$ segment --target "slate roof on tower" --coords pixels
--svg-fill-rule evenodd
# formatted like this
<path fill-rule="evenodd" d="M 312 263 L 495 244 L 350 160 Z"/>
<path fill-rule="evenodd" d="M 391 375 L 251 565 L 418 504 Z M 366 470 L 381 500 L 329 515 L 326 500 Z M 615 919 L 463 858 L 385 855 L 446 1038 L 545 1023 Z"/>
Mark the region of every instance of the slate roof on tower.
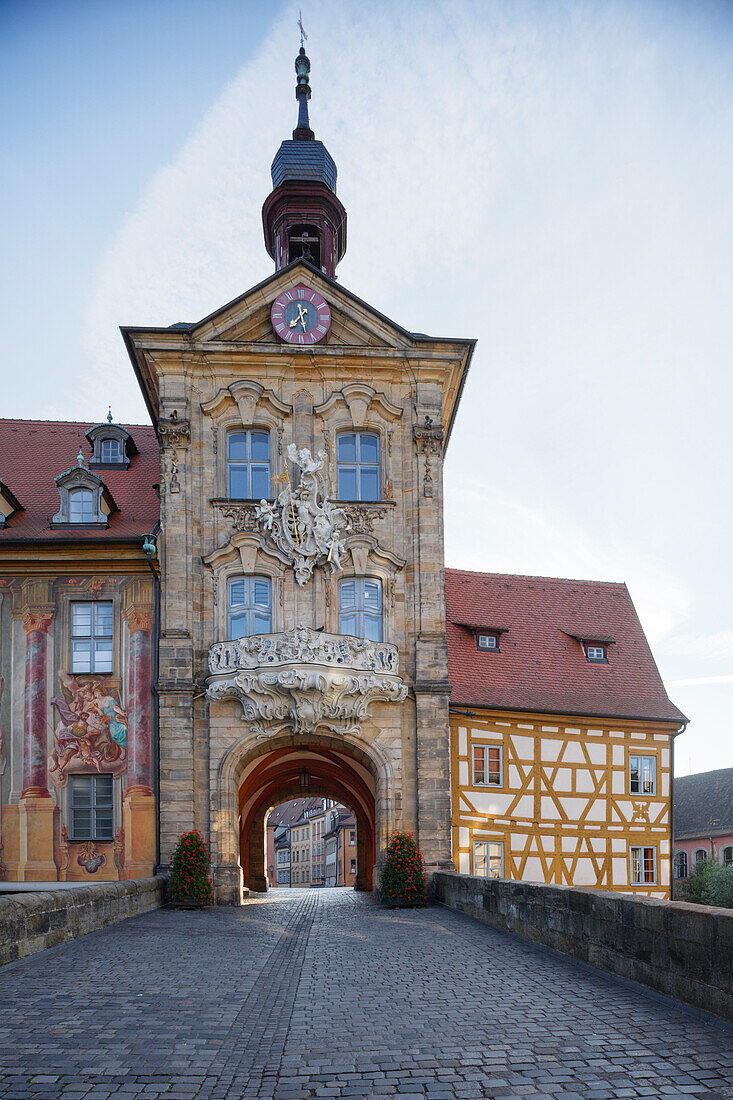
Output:
<path fill-rule="evenodd" d="M 635 609 L 625 584 L 484 573 L 446 569 L 447 635 L 451 706 L 489 708 L 602 717 L 685 722 L 685 716 L 670 702 Z M 606 643 L 608 652 L 608 663 L 588 662 L 581 641 Z M 478 631 L 499 633 L 499 652 L 480 651 L 475 640 Z"/>
<path fill-rule="evenodd" d="M 59 492 L 55 478 L 73 466 L 80 448 L 88 465 L 91 449 L 86 434 L 95 427 L 95 423 L 0 419 L 0 480 L 8 486 L 21 506 L 0 533 L 0 544 L 31 541 L 104 541 L 138 538 L 153 530 L 159 519 L 159 502 L 155 487 L 159 479 L 159 447 L 154 428 L 142 425 L 127 426 L 138 452 L 132 456 L 128 467 L 98 469 L 98 474 L 113 498 L 116 508 L 108 517 L 108 526 L 67 525 L 51 528 L 50 521 L 59 508 Z"/>

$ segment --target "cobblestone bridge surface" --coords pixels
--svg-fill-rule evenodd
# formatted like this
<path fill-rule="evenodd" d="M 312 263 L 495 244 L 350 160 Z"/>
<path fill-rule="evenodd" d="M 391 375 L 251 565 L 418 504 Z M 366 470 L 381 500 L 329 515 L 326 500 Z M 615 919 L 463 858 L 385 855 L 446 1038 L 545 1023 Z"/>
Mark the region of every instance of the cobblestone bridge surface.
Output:
<path fill-rule="evenodd" d="M 0 1096 L 71 1100 L 138 1097 L 177 1100 L 256 1097 L 295 1100 L 324 1097 L 476 1098 L 733 1097 L 733 1027 L 445 910 L 397 911 L 379 909 L 368 897 L 344 890 L 279 891 L 235 909 L 150 913 L 5 967 L 0 973 Z"/>

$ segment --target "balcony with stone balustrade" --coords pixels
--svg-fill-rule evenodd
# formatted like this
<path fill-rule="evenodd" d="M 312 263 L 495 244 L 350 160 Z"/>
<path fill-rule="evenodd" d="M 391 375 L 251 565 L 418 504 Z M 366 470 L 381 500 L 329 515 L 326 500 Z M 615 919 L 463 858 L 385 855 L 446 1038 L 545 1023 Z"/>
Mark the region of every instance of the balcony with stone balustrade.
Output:
<path fill-rule="evenodd" d="M 346 635 L 330 634 L 296 626 L 285 632 L 250 636 L 236 640 L 219 642 L 210 647 L 207 695 L 212 702 L 235 700 L 241 704 L 243 720 L 260 736 L 289 730 L 295 734 L 309 735 L 321 727 L 339 733 L 354 733 L 368 714 L 369 705 L 377 701 L 399 703 L 405 699 L 408 689 L 399 675 L 399 656 L 395 646 Z"/>

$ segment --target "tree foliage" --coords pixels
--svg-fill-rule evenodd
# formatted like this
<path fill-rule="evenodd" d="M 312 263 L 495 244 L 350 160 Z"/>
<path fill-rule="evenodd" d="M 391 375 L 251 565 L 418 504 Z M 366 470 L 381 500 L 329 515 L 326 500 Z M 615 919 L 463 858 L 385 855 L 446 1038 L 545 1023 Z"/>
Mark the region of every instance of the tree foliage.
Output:
<path fill-rule="evenodd" d="M 214 904 L 213 886 L 210 876 L 210 862 L 208 852 L 203 837 L 197 830 L 180 835 L 172 860 L 169 884 L 170 896 L 173 903 L 191 901 L 201 906 Z"/>
<path fill-rule="evenodd" d="M 390 837 L 381 873 L 381 891 L 383 901 L 388 905 L 423 905 L 426 898 L 426 875 L 424 861 L 412 834 L 401 832 L 395 832 Z"/>
<path fill-rule="evenodd" d="M 683 885 L 685 900 L 707 905 L 720 907 L 733 908 L 733 865 L 723 866 L 714 859 L 704 859 L 698 861 L 689 877 Z"/>

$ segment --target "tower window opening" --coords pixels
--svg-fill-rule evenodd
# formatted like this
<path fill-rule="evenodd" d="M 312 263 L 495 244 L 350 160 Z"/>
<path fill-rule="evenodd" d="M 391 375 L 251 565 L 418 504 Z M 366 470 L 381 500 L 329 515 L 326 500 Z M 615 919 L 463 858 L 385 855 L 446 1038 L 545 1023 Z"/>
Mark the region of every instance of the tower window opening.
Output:
<path fill-rule="evenodd" d="M 288 235 L 288 262 L 292 262 L 300 258 L 305 259 L 314 266 L 320 269 L 321 265 L 321 244 L 318 229 L 312 225 L 296 225 L 290 228 Z"/>

